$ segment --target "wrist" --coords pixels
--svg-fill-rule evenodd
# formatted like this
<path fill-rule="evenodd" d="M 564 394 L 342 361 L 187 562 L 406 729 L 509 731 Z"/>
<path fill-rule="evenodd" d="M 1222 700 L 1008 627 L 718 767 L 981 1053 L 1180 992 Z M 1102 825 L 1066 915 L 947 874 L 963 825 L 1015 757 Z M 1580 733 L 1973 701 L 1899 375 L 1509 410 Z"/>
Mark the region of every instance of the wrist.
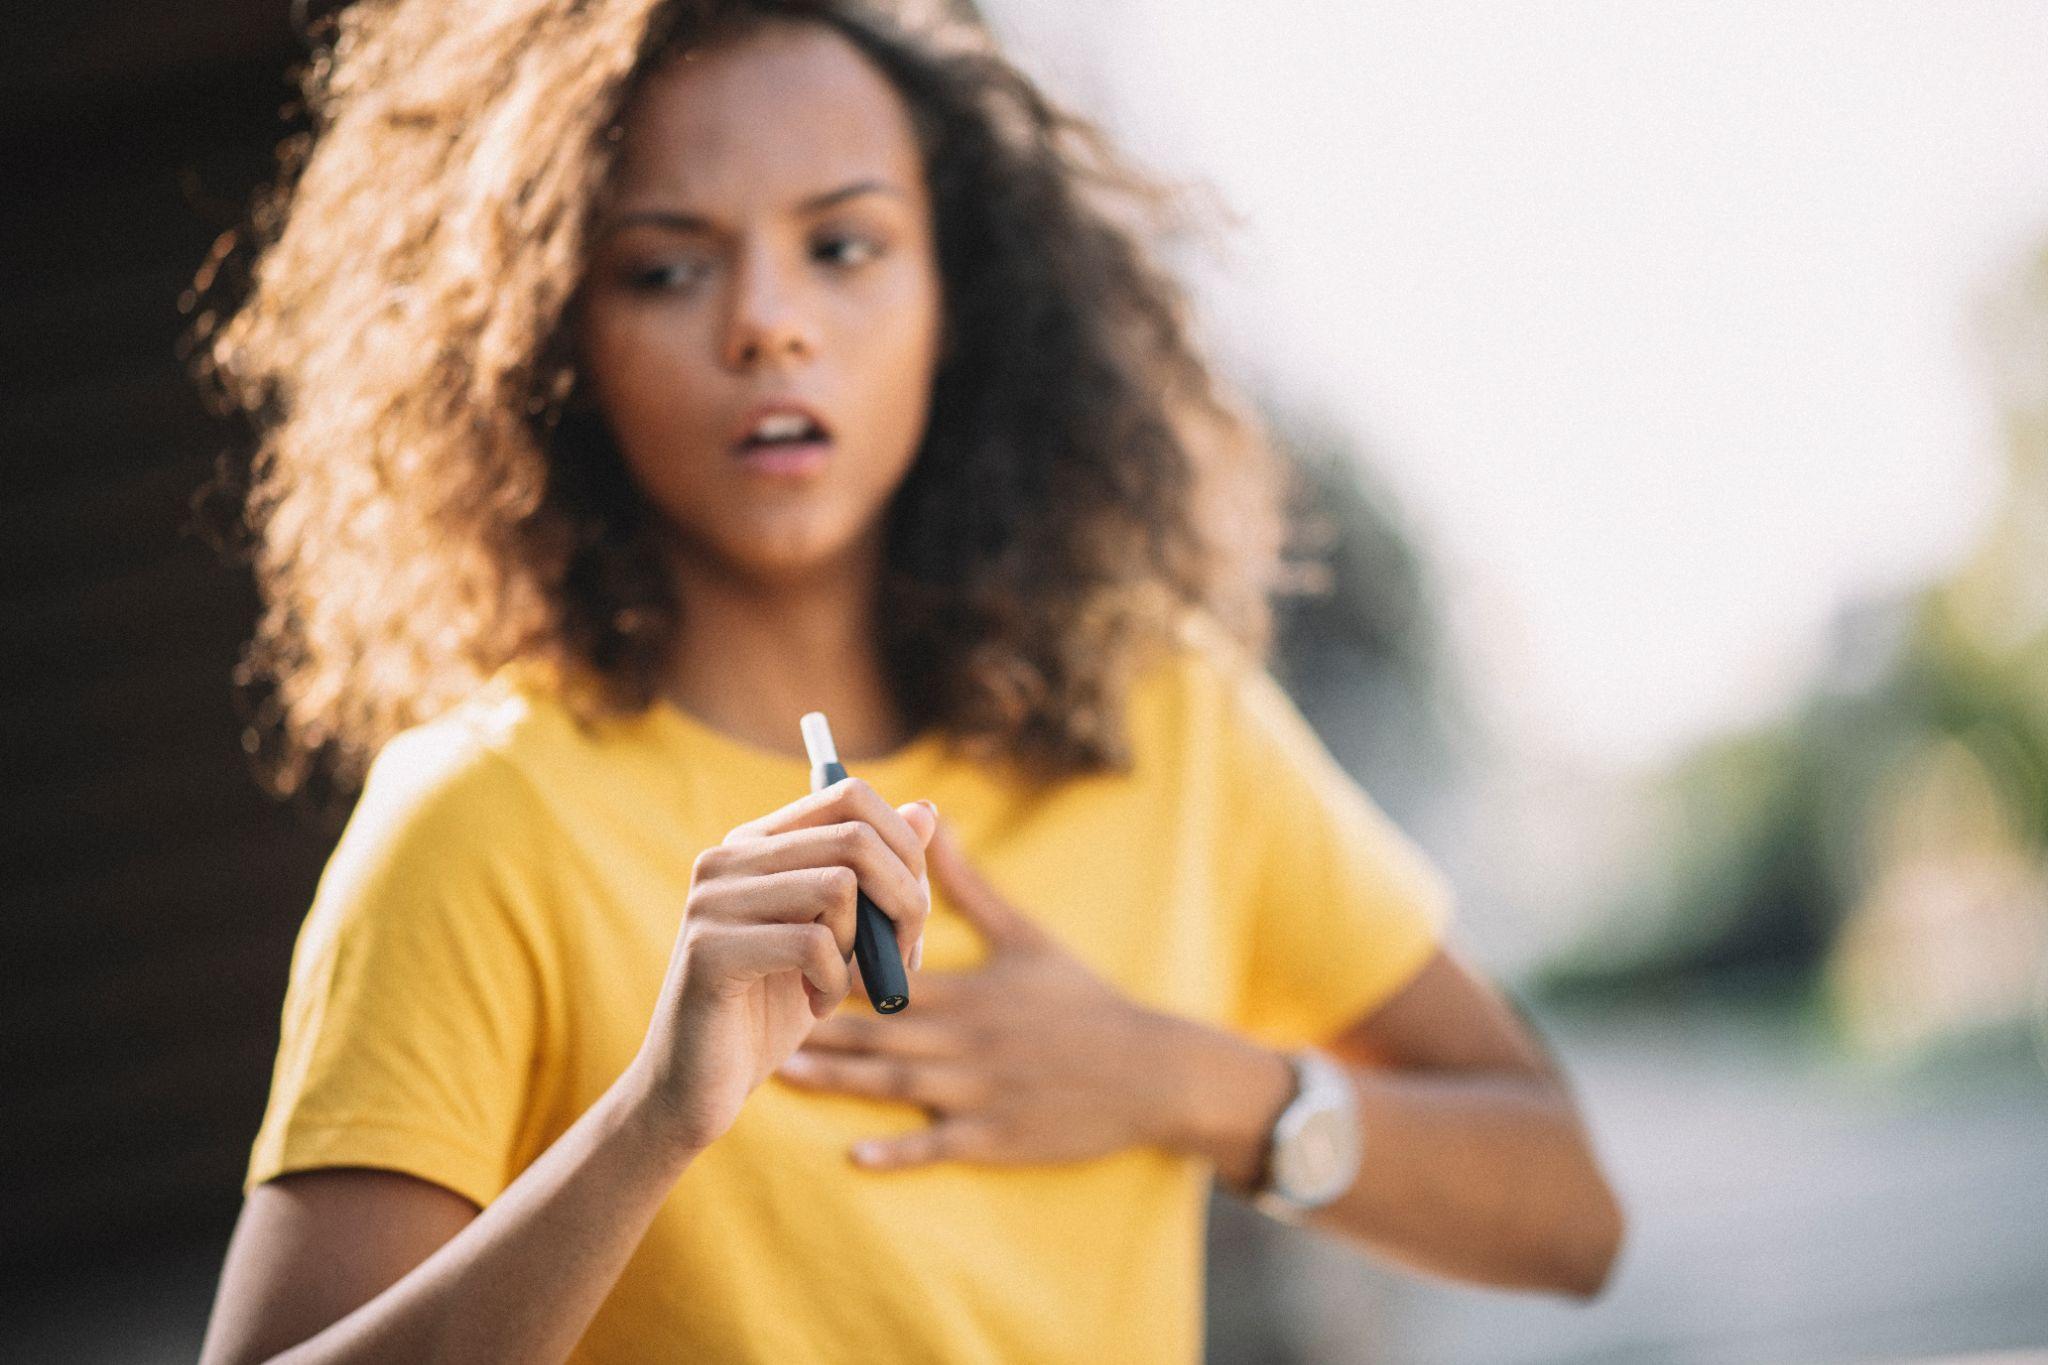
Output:
<path fill-rule="evenodd" d="M 1258 1181 L 1275 1120 L 1295 1093 L 1295 1078 L 1286 1054 L 1202 1022 L 1149 1011 L 1140 1025 L 1143 1041 L 1133 1054 L 1157 1090 L 1147 1140 L 1164 1147 L 1200 1157 L 1213 1164 L 1219 1180 L 1234 1190 L 1246 1190 Z"/>
<path fill-rule="evenodd" d="M 660 1160 L 673 1164 L 678 1175 L 714 1139 L 694 1132 L 665 1088 L 643 1060 L 644 1055 L 626 1067 L 606 1097 L 614 1109 L 618 1127 Z"/>
<path fill-rule="evenodd" d="M 1269 1215 L 1295 1223 L 1340 1198 L 1358 1179 L 1363 1144 L 1358 1087 L 1350 1069 L 1323 1049 L 1306 1046 L 1290 1054 L 1289 1060 L 1297 1078 L 1297 1093 L 1282 1114 L 1273 1132 L 1268 1165 L 1253 1195 L 1253 1203 Z"/>

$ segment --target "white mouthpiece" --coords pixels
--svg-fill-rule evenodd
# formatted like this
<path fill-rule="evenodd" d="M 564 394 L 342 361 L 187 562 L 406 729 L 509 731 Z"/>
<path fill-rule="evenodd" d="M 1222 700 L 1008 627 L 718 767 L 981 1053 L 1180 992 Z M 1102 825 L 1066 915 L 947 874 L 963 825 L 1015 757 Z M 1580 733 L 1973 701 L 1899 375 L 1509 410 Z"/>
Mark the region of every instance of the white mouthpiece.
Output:
<path fill-rule="evenodd" d="M 800 723 L 805 745 L 810 762 L 816 767 L 839 761 L 827 719 L 822 712 L 810 712 L 802 717 Z"/>

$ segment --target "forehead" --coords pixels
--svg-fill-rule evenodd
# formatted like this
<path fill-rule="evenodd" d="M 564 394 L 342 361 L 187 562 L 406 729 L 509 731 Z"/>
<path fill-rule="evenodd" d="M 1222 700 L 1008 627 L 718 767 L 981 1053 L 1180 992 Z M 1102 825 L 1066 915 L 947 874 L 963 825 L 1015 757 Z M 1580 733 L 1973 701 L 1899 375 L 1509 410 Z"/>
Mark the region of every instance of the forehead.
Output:
<path fill-rule="evenodd" d="M 922 166 L 909 112 L 889 81 L 842 36 L 817 24 L 776 23 L 705 50 L 671 60 L 650 75 L 625 117 L 625 136 L 615 187 L 617 202 L 639 205 L 652 201 L 699 209 L 794 200 L 864 178 L 886 179 L 916 193 L 922 189 Z"/>

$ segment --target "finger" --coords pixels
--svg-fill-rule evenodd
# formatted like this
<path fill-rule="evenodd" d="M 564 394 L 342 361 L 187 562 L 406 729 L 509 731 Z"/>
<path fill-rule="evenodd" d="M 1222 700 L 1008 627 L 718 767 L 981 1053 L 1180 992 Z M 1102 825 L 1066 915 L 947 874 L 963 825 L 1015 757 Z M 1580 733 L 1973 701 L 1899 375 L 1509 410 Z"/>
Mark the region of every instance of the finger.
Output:
<path fill-rule="evenodd" d="M 996 944 L 1032 942 L 1041 936 L 1038 928 L 1001 896 L 967 859 L 948 822 L 939 821 L 929 852 L 931 875 L 960 913 Z"/>
<path fill-rule="evenodd" d="M 776 1074 L 799 1086 L 899 1101 L 943 1111 L 966 1107 L 981 1101 L 986 1096 L 986 1083 L 964 1067 L 890 1056 L 798 1052 L 785 1059 Z"/>
<path fill-rule="evenodd" d="M 972 980 L 979 972 L 933 971 L 919 973 L 914 1007 L 923 1018 L 934 1019 L 954 1011 L 967 1002 L 977 985 Z"/>
<path fill-rule="evenodd" d="M 914 880 L 926 877 L 924 844 L 896 809 L 888 805 L 865 780 L 849 777 L 754 821 L 736 827 L 725 837 L 724 844 L 738 844 L 799 828 L 859 821 L 869 824 L 907 868 Z M 899 945 L 920 938 L 930 905 L 927 893 L 914 911 L 871 890 L 878 906 L 895 921 Z"/>
<path fill-rule="evenodd" d="M 909 1026 L 914 1019 L 957 1027 L 957 1022 L 947 1022 L 950 1015 L 957 1021 L 957 1011 L 968 1002 L 973 992 L 988 988 L 973 980 L 979 972 L 934 972 L 919 975 L 914 1000 L 909 1009 L 884 1020 L 858 1015 L 852 1017 L 860 1020 L 863 1027 L 877 1025 L 892 1031 Z M 856 959 L 850 969 L 854 975 L 854 989 L 857 994 L 864 993 L 865 988 Z"/>
<path fill-rule="evenodd" d="M 821 998 L 836 1002 L 846 994 L 850 979 L 845 962 L 839 957 L 830 934 L 821 924 L 712 924 L 691 931 L 687 960 L 687 984 L 728 998 L 740 994 L 754 982 L 779 972 L 800 971 Z"/>
<path fill-rule="evenodd" d="M 898 1169 L 944 1160 L 1001 1160 L 1000 1133 L 994 1121 L 982 1117 L 963 1116 L 943 1119 L 923 1129 L 897 1137 L 866 1140 L 855 1145 L 849 1153 L 855 1162 L 870 1169 Z"/>
<path fill-rule="evenodd" d="M 736 827 L 724 838 L 728 844 L 805 827 L 856 819 L 870 823 L 915 876 L 926 872 L 924 842 L 899 813 L 862 779 L 851 776 L 756 819 Z"/>
<path fill-rule="evenodd" d="M 820 1051 L 888 1054 L 932 1060 L 964 1059 L 971 1051 L 959 1027 L 909 1015 L 883 1017 L 851 1013 L 821 1022 L 806 1039 L 804 1047 Z"/>
<path fill-rule="evenodd" d="M 829 997 L 815 987 L 808 977 L 800 977 L 808 1005 L 814 1020 L 823 1020 L 830 1016 L 844 997 L 843 993 L 837 997 Z"/>
<path fill-rule="evenodd" d="M 928 847 L 938 822 L 936 806 L 926 798 L 896 807 L 898 813 L 903 817 L 905 822 L 918 836 L 921 842 Z"/>
<path fill-rule="evenodd" d="M 697 862 L 700 875 L 711 878 L 756 876 L 800 868 L 841 865 L 855 871 L 859 885 L 897 925 L 900 943 L 921 930 L 929 911 L 929 894 L 925 883 L 898 859 L 894 851 L 868 823 L 851 819 L 837 823 L 808 827 L 717 846 L 702 853 Z"/>
<path fill-rule="evenodd" d="M 686 922 L 712 922 L 739 925 L 814 921 L 829 929 L 842 961 L 853 954 L 857 921 L 857 874 L 844 864 L 834 863 L 756 875 L 712 880 L 692 890 L 686 913 Z"/>
<path fill-rule="evenodd" d="M 936 806 L 928 800 L 921 800 L 897 807 L 899 813 L 928 846 L 937 824 Z M 906 968 L 911 971 L 920 970 L 923 960 L 926 931 L 921 929 L 914 942 L 901 945 Z M 931 899 L 928 871 L 919 876 L 919 884 L 928 918 Z"/>

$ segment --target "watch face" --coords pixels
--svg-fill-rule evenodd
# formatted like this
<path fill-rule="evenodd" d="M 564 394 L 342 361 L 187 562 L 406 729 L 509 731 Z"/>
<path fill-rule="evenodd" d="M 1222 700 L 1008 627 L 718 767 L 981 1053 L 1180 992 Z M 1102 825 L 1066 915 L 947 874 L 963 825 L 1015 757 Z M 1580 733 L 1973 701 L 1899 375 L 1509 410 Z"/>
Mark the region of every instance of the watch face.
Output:
<path fill-rule="evenodd" d="M 1290 1196 L 1305 1201 L 1318 1201 L 1335 1197 L 1349 1180 L 1355 1169 L 1357 1134 L 1349 1115 L 1337 1109 L 1323 1109 L 1309 1114 L 1290 1140 L 1275 1154 L 1275 1184 Z"/>

